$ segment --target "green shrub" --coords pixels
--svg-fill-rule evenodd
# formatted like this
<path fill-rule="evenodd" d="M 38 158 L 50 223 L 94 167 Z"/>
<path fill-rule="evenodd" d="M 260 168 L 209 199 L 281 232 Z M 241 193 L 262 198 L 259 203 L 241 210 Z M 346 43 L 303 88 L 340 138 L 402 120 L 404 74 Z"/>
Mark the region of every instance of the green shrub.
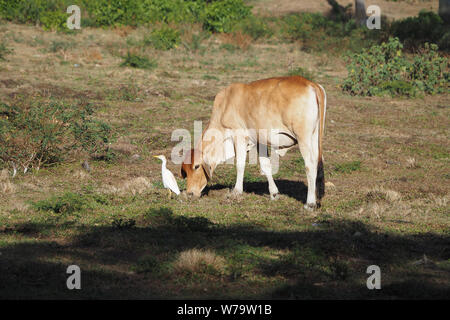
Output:
<path fill-rule="evenodd" d="M 106 123 L 93 118 L 94 110 L 90 104 L 87 104 L 77 111 L 77 117 L 69 117 L 71 125 L 70 127 L 72 136 L 76 140 L 75 146 L 87 151 L 91 157 L 109 160 L 112 155 L 106 149 L 112 137 L 112 128 Z"/>
<path fill-rule="evenodd" d="M 392 81 L 389 81 L 381 83 L 379 87 L 380 87 L 381 92 L 385 92 L 390 94 L 392 96 L 400 95 L 403 96 L 415 96 L 417 92 L 416 88 L 409 82 L 402 80 L 396 80 Z"/>
<path fill-rule="evenodd" d="M 350 62 L 347 66 L 348 71 L 348 75 L 344 82 L 343 88 L 350 93 L 356 95 L 376 95 L 381 93 L 380 84 L 383 83 L 401 80 L 405 77 L 402 74 L 406 73 L 407 65 L 402 52 L 403 46 L 397 38 L 380 45 L 376 45 L 364 50 L 360 53 L 352 54 L 349 58 Z"/>
<path fill-rule="evenodd" d="M 150 36 L 144 39 L 144 43 L 152 45 L 153 47 L 159 50 L 169 50 L 176 47 L 180 44 L 181 40 L 179 31 L 175 29 L 168 26 L 163 26 L 156 29 L 151 32 Z"/>
<path fill-rule="evenodd" d="M 417 89 L 429 94 L 442 93 L 448 91 L 449 73 L 445 71 L 448 70 L 449 62 L 448 58 L 443 57 L 438 54 L 438 45 L 425 43 L 424 48 L 420 49 L 419 53 L 415 55 L 412 63 L 409 68 L 409 78 Z"/>
<path fill-rule="evenodd" d="M 96 26 L 126 25 L 136 25 L 143 13 L 143 1 L 125 0 L 85 0 L 84 2 L 91 18 Z"/>
<path fill-rule="evenodd" d="M 242 0 L 222 0 L 213 2 L 206 7 L 205 15 L 204 20 L 204 29 L 214 32 L 223 32 L 227 33 L 232 32 L 236 24 L 242 20 L 249 17 L 251 14 L 251 8 L 245 5 Z"/>
<path fill-rule="evenodd" d="M 317 35 L 328 37 L 340 37 L 351 36 L 353 31 L 358 29 L 356 22 L 353 20 L 339 21 L 341 20 L 333 20 L 319 13 L 310 13 L 306 12 L 304 13 L 288 15 L 282 18 L 282 26 L 284 37 L 290 40 L 303 40 L 317 37 Z"/>
<path fill-rule="evenodd" d="M 243 0 L 222 0 L 216 1 L 198 0 L 94 0 L 80 0 L 78 4 L 82 13 L 82 26 L 94 26 L 139 25 L 158 22 L 167 23 L 202 23 L 204 30 L 216 32 L 231 32 L 242 21 L 252 16 L 250 8 L 244 4 Z M 69 5 L 73 4 L 71 0 L 0 0 L 0 16 L 8 20 L 23 23 L 43 24 L 45 30 L 64 30 L 67 17 L 66 9 Z M 256 19 L 245 21 L 242 26 L 250 36 L 256 39 L 270 32 L 262 20 Z"/>
<path fill-rule="evenodd" d="M 144 22 L 163 22 L 168 23 L 172 22 L 177 23 L 182 23 L 203 22 L 205 13 L 206 1 L 201 0 L 197 1 L 171 0 L 143 0 L 143 18 Z"/>
<path fill-rule="evenodd" d="M 126 56 L 123 59 L 125 60 L 119 65 L 123 67 L 128 67 L 146 69 L 153 69 L 157 67 L 157 62 L 154 60 L 149 60 L 148 58 L 144 57 L 128 52 Z"/>
<path fill-rule="evenodd" d="M 9 105 L 0 103 L 0 166 L 6 166 L 12 162 L 26 170 L 31 167 L 37 170 L 42 166 L 49 165 L 63 161 L 72 155 L 73 156 L 80 151 L 92 156 L 99 156 L 107 153 L 107 146 L 112 137 L 111 129 L 108 125 L 93 118 L 93 108 L 89 105 L 70 105 L 54 102 L 46 104 L 39 103 L 35 104 L 24 104 Z"/>
<path fill-rule="evenodd" d="M 25 0 L 27 1 L 19 0 L 0 0 L 0 16 L 8 20 L 23 23 L 29 23 L 36 24 L 45 22 L 49 27 L 61 25 L 62 17 L 64 14 L 66 20 L 68 15 L 66 13 L 67 7 L 73 3 L 69 0 Z"/>
<path fill-rule="evenodd" d="M 426 44 L 421 53 L 414 56 L 414 60 L 411 62 L 405 57 L 402 51 L 403 47 L 398 38 L 393 39 L 391 38 L 388 42 L 365 49 L 360 53 L 353 54 L 349 56 L 349 62 L 347 66 L 348 71 L 348 75 L 343 84 L 343 90 L 348 92 L 353 95 L 361 95 L 365 96 L 380 95 L 387 93 L 395 95 L 415 95 L 417 91 L 430 94 L 443 92 L 448 82 L 448 72 L 445 71 L 448 65 L 448 59 L 438 55 L 436 45 L 432 45 Z"/>
<path fill-rule="evenodd" d="M 441 48 L 446 50 L 450 49 L 447 37 L 448 37 L 448 26 L 446 26 L 439 15 L 430 11 L 421 11 L 417 17 L 409 17 L 405 19 L 394 21 L 391 26 L 391 31 L 392 35 L 399 38 L 407 48 L 411 48 L 416 49 L 422 46 L 427 42 L 439 44 Z"/>
<path fill-rule="evenodd" d="M 46 30 L 59 31 L 67 29 L 67 22 L 68 14 L 62 12 L 54 11 L 55 12 L 50 11 L 49 12 L 45 12 L 41 15 L 40 20 L 42 23 L 43 29 Z"/>
<path fill-rule="evenodd" d="M 299 14 L 290 14 L 279 19 L 279 24 L 280 37 L 288 41 L 301 41 L 303 50 L 327 51 L 328 54 L 334 52 L 339 53 L 345 50 L 349 49 L 353 52 L 358 52 L 362 48 L 367 47 L 376 42 L 385 35 L 377 30 L 368 30 L 363 28 L 359 28 L 354 20 L 333 20 L 319 13 L 301 13 Z"/>
<path fill-rule="evenodd" d="M 172 22 L 178 23 L 183 22 L 199 22 L 203 21 L 206 2 L 200 1 L 165 0 L 84 0 L 83 2 L 88 13 L 88 17 L 92 25 L 99 26 L 124 25 L 138 25 L 146 23 L 163 22 L 167 23 Z"/>

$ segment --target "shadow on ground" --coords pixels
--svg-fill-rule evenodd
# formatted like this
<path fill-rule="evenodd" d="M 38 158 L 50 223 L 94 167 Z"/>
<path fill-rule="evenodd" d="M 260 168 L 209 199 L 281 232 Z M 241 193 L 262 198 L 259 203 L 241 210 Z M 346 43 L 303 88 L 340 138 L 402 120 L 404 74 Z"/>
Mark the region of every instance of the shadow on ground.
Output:
<path fill-rule="evenodd" d="M 293 198 L 303 203 L 306 203 L 308 187 L 301 181 L 294 181 L 281 179 L 274 181 L 277 186 L 280 194 Z M 269 195 L 268 185 L 268 181 L 256 182 L 244 182 L 244 192 L 249 193 L 253 193 L 259 195 Z M 208 194 L 212 190 L 232 189 L 235 185 L 226 185 L 218 183 L 212 185 L 205 188 L 204 193 Z"/>
<path fill-rule="evenodd" d="M 424 234 L 417 236 L 396 236 L 371 228 L 360 222 L 332 220 L 324 221 L 304 231 L 274 232 L 243 224 L 227 226 L 216 224 L 205 218 L 176 216 L 166 207 L 151 212 L 135 225 L 87 227 L 68 224 L 23 224 L 1 231 L 7 234 L 14 234 L 22 239 L 19 244 L 2 246 L 0 258 L 0 298 L 6 299 L 27 298 L 58 298 L 62 299 L 95 298 L 109 299 L 190 298 L 333 299 L 371 299 L 375 298 L 394 299 L 448 299 L 450 292 L 448 282 L 450 274 L 449 269 L 435 264 L 415 265 L 410 262 L 419 258 L 425 253 L 430 261 L 441 261 L 450 259 L 450 238 L 432 234 Z M 194 248 L 210 248 L 227 259 L 226 272 L 221 274 L 209 273 L 179 276 L 170 270 L 170 262 L 174 260 L 179 252 Z M 79 265 L 82 271 L 82 290 L 67 290 L 66 285 L 66 267 L 72 264 Z M 379 265 L 382 271 L 382 290 L 367 290 L 366 285 L 366 267 L 373 264 Z M 63 243 L 46 240 L 32 240 L 32 237 L 42 238 L 56 230 L 66 230 L 76 230 L 75 234 Z M 252 282 L 249 275 L 255 275 L 285 279 L 265 285 Z M 263 249 L 285 249 L 286 255 L 276 257 L 257 253 Z"/>

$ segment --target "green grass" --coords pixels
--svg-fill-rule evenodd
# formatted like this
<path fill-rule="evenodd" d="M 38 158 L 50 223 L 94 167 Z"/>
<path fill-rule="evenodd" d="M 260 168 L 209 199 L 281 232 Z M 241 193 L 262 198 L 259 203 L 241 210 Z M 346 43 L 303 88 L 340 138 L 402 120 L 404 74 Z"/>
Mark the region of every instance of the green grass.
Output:
<path fill-rule="evenodd" d="M 156 68 L 158 64 L 156 60 L 153 59 L 151 60 L 146 57 L 140 56 L 135 54 L 127 53 L 127 55 L 123 58 L 123 62 L 119 65 L 122 67 L 129 67 L 143 69 L 152 69 Z"/>
<path fill-rule="evenodd" d="M 340 173 L 350 173 L 354 171 L 358 171 L 361 170 L 361 161 L 357 160 L 355 161 L 345 162 L 336 164 L 334 167 L 334 171 Z"/>

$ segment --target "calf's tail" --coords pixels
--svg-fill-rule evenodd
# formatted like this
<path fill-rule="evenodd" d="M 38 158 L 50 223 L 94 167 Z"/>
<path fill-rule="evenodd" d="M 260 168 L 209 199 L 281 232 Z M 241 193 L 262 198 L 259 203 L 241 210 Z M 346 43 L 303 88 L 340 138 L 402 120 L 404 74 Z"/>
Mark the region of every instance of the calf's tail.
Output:
<path fill-rule="evenodd" d="M 319 84 L 315 89 L 316 93 L 316 97 L 319 109 L 319 126 L 318 149 L 318 161 L 316 181 L 316 194 L 318 201 L 324 196 L 325 192 L 324 169 L 323 162 L 322 147 L 322 143 L 324 132 L 325 119 L 326 109 L 326 94 L 324 88 Z"/>

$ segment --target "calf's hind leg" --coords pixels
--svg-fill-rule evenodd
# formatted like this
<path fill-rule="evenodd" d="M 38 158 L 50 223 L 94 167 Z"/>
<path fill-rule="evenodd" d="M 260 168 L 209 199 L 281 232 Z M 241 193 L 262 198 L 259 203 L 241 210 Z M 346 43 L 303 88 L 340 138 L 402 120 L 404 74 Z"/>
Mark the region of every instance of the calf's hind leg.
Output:
<path fill-rule="evenodd" d="M 309 136 L 311 139 L 304 139 L 298 142 L 301 153 L 305 163 L 305 170 L 306 172 L 308 185 L 307 200 L 304 208 L 308 210 L 312 210 L 317 207 L 316 190 L 316 183 L 318 164 L 318 130 L 314 130 L 313 134 Z"/>

